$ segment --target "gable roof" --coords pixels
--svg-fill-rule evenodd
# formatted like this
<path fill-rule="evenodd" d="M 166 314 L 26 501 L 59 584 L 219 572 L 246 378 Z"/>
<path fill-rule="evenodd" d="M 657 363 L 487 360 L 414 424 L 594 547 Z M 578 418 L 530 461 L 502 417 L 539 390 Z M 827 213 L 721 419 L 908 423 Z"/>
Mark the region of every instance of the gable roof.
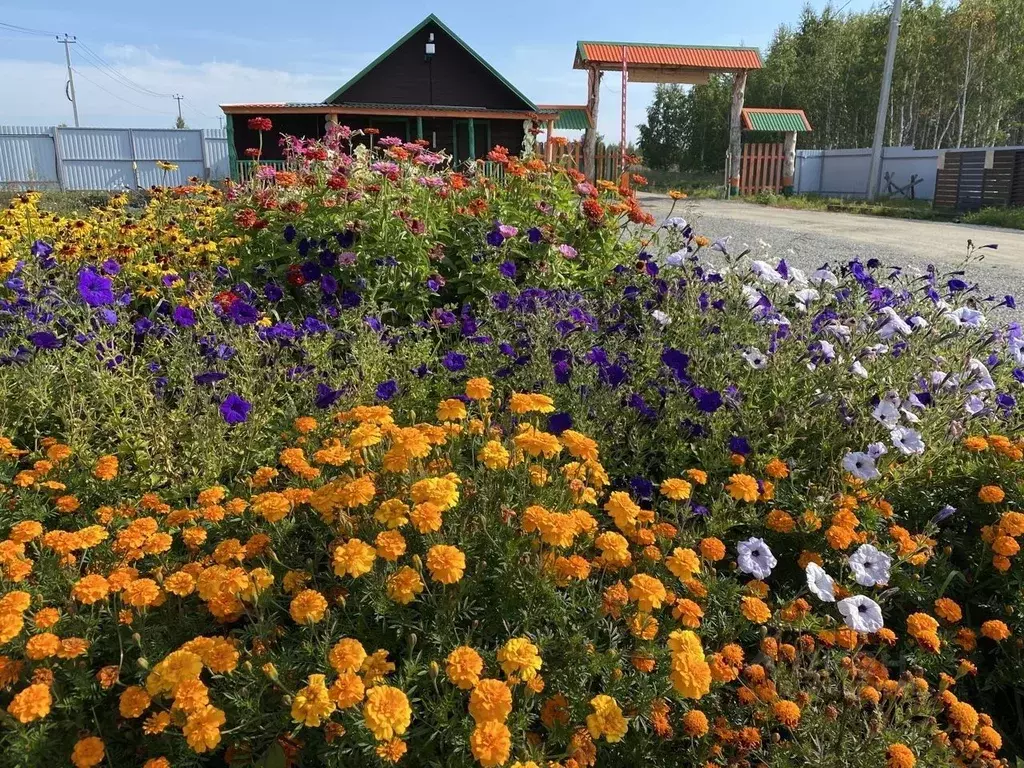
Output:
<path fill-rule="evenodd" d="M 539 109 L 545 111 L 555 111 L 559 113 L 559 117 L 553 128 L 560 130 L 585 130 L 593 126 L 589 111 L 585 105 L 538 105 Z"/>
<path fill-rule="evenodd" d="M 622 49 L 626 48 L 627 66 L 654 66 L 705 69 L 724 72 L 741 70 L 760 69 L 762 64 L 758 49 L 746 47 L 700 46 L 592 41 L 578 41 L 573 68 L 580 69 L 591 63 L 621 69 Z"/>
<path fill-rule="evenodd" d="M 782 132 L 811 132 L 812 128 L 803 110 L 797 109 L 755 108 L 744 108 L 741 113 L 743 128 L 747 130 Z"/>
<path fill-rule="evenodd" d="M 423 20 L 326 99 L 324 103 L 333 103 L 340 97 L 352 86 L 359 81 L 403 44 L 430 23 L 434 23 L 475 59 L 532 110 L 536 111 L 538 107 L 441 21 L 438 17 L 431 13 Z"/>

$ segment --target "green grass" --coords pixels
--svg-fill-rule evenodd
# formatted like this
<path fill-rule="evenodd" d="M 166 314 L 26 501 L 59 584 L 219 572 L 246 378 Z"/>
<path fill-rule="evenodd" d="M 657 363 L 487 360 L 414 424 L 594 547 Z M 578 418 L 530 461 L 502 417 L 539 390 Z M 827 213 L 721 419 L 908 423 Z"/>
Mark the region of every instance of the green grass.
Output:
<path fill-rule="evenodd" d="M 933 209 L 930 200 L 887 199 L 871 202 L 864 200 L 849 199 L 811 195 L 796 195 L 788 197 L 772 193 L 764 192 L 753 196 L 743 197 L 745 201 L 775 207 L 804 210 L 834 211 L 901 218 L 929 220 L 947 217 Z"/>
<path fill-rule="evenodd" d="M 966 223 L 1017 229 L 1024 229 L 1024 208 L 985 208 L 978 211 L 965 213 L 961 220 Z"/>
<path fill-rule="evenodd" d="M 649 184 L 642 190 L 652 192 L 667 192 L 672 189 L 687 193 L 688 197 L 706 199 L 724 197 L 724 183 L 721 173 L 710 173 L 698 171 L 659 171 L 651 169 L 645 169 L 639 172 L 647 178 Z"/>

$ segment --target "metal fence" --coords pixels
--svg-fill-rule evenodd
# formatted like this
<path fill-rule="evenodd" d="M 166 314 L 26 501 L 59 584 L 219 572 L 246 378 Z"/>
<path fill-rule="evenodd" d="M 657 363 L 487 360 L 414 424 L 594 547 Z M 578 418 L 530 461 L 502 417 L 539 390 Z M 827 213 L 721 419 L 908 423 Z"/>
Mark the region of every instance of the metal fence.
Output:
<path fill-rule="evenodd" d="M 191 177 L 211 180 L 226 178 L 230 173 L 226 130 L 37 127 L 33 126 L 0 126 L 0 189 L 114 190 L 146 188 L 155 185 L 181 185 Z M 168 172 L 157 167 L 158 160 L 173 163 L 178 167 Z"/>
<path fill-rule="evenodd" d="M 871 149 L 797 150 L 795 191 L 799 193 L 858 198 L 867 196 Z M 905 147 L 889 147 L 884 149 L 878 191 L 880 197 L 910 197 L 912 189 L 914 199 L 930 200 L 934 196 L 939 155 L 941 151 L 932 149 L 922 150 Z"/>

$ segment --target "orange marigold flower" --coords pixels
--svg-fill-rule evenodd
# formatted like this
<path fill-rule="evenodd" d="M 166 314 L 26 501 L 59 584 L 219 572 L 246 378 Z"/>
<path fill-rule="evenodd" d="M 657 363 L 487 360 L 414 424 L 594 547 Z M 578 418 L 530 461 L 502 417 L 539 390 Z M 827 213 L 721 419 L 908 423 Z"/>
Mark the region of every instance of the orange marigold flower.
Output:
<path fill-rule="evenodd" d="M 724 544 L 720 539 L 713 537 L 701 539 L 698 547 L 702 556 L 708 561 L 715 562 L 724 558 L 726 554 L 726 549 Z"/>
<path fill-rule="evenodd" d="M 996 642 L 1000 642 L 1010 637 L 1011 633 L 1007 625 L 1002 620 L 987 620 L 981 626 L 981 635 Z"/>
<path fill-rule="evenodd" d="M 985 503 L 998 503 L 1004 500 L 1005 496 L 1004 492 L 999 486 L 993 485 L 985 485 L 979 490 L 978 495 L 979 500 Z"/>
<path fill-rule="evenodd" d="M 289 611 L 291 616 L 298 624 L 312 624 L 322 620 L 327 608 L 327 601 L 318 591 L 311 589 L 304 589 L 291 600 Z"/>
<path fill-rule="evenodd" d="M 900 743 L 896 743 L 889 746 L 886 753 L 887 762 L 885 768 L 913 768 L 916 764 L 916 759 L 913 752 L 906 746 Z"/>
<path fill-rule="evenodd" d="M 77 741 L 73 748 L 71 759 L 72 763 L 78 768 L 92 768 L 98 765 L 103 761 L 105 750 L 104 743 L 100 738 L 93 736 L 88 736 Z"/>
<path fill-rule="evenodd" d="M 52 699 L 49 687 L 42 684 L 32 684 L 15 695 L 6 709 L 20 723 L 26 724 L 47 716 L 50 712 Z"/>
<path fill-rule="evenodd" d="M 759 494 L 759 490 L 757 480 L 752 476 L 745 474 L 735 474 L 731 475 L 726 485 L 726 490 L 733 499 L 750 503 L 757 501 Z"/>
<path fill-rule="evenodd" d="M 940 618 L 949 623 L 956 623 L 960 621 L 962 617 L 962 612 L 960 607 L 956 602 L 949 598 L 942 597 L 937 599 L 934 603 L 936 613 Z"/>

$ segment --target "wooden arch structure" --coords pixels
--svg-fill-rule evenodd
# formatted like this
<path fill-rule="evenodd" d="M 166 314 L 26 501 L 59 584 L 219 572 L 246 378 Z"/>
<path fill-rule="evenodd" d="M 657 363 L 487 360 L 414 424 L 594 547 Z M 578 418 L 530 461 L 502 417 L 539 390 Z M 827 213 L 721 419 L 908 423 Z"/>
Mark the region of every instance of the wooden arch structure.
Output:
<path fill-rule="evenodd" d="M 706 84 L 712 74 L 733 74 L 733 82 L 730 124 L 730 185 L 734 194 L 738 193 L 740 181 L 741 143 L 741 117 L 748 71 L 763 67 L 757 48 L 693 46 L 612 42 L 578 41 L 573 68 L 588 71 L 588 90 L 587 107 L 591 124 L 584 137 L 584 173 L 593 179 L 595 170 L 596 136 L 601 77 L 605 71 L 621 71 L 621 167 L 625 168 L 627 86 L 628 81 L 654 83 Z"/>

